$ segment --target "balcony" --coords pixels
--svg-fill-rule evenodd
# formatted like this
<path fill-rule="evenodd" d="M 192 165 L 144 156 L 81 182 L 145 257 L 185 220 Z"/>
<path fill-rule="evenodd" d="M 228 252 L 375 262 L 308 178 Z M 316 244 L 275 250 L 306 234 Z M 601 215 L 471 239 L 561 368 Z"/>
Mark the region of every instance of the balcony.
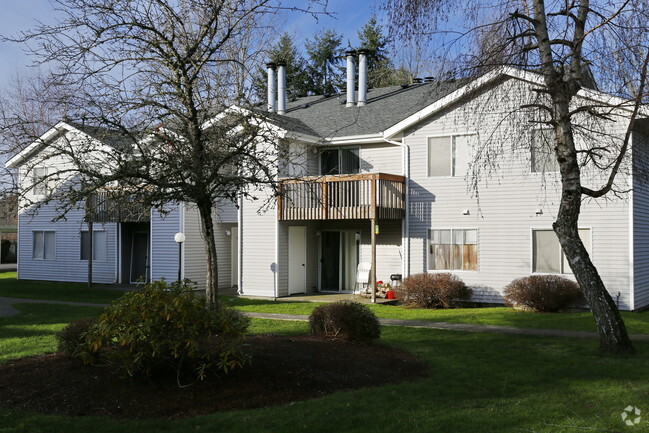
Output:
<path fill-rule="evenodd" d="M 109 191 L 100 191 L 90 195 L 86 201 L 86 221 L 96 223 L 105 223 L 118 222 L 122 223 L 131 222 L 146 222 L 150 221 L 150 207 L 142 205 L 137 195 L 126 196 L 113 194 Z"/>
<path fill-rule="evenodd" d="M 381 173 L 316 176 L 280 181 L 280 194 L 278 200 L 278 219 L 282 221 L 309 220 L 381 219 L 402 219 L 405 214 L 405 180 L 403 176 Z"/>

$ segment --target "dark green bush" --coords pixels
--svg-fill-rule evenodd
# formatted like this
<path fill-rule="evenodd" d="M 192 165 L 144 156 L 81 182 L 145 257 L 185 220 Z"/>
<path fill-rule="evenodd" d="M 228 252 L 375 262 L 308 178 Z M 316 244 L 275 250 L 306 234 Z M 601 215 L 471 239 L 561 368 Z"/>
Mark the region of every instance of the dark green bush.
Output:
<path fill-rule="evenodd" d="M 127 293 L 103 311 L 97 323 L 87 334 L 83 352 L 79 355 L 86 363 L 111 365 L 130 375 L 148 375 L 170 371 L 189 373 L 202 380 L 210 369 L 226 372 L 242 365 L 248 360 L 241 349 L 242 339 L 247 330 L 249 319 L 238 312 L 223 306 L 213 309 L 208 307 L 203 298 L 195 294 L 186 282 L 167 284 L 163 280 L 145 285 L 141 290 Z"/>
<path fill-rule="evenodd" d="M 406 277 L 401 285 L 395 289 L 397 296 L 404 304 L 420 308 L 432 309 L 433 308 L 452 308 L 456 306 L 457 301 L 467 301 L 471 299 L 472 292 L 458 276 L 448 273 L 420 273 Z"/>
<path fill-rule="evenodd" d="M 68 356 L 74 357 L 78 355 L 79 351 L 82 350 L 87 332 L 97 321 L 93 318 L 82 318 L 72 322 L 56 334 L 58 351 L 63 353 Z"/>
<path fill-rule="evenodd" d="M 351 341 L 367 342 L 380 337 L 380 326 L 377 318 L 373 312 L 366 306 L 357 302 L 349 301 L 339 301 L 332 303 L 319 306 L 315 308 L 309 318 L 310 327 L 312 334 Z"/>
<path fill-rule="evenodd" d="M 583 294 L 578 284 L 566 278 L 556 275 L 532 275 L 532 276 L 516 279 L 504 288 L 504 297 L 507 304 L 528 309 L 537 312 L 556 312 L 578 302 L 583 299 Z"/>

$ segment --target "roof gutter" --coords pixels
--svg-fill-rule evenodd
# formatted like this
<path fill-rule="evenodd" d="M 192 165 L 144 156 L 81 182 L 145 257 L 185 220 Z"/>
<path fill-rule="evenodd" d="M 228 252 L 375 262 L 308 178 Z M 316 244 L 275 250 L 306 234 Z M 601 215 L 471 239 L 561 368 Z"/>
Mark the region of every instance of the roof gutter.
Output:
<path fill-rule="evenodd" d="M 410 199 L 409 189 L 410 177 L 410 147 L 405 143 L 405 139 L 401 142 L 395 141 L 385 137 L 384 136 L 383 141 L 398 146 L 402 148 L 402 172 L 405 179 L 405 209 L 406 209 L 404 221 L 402 227 L 403 262 L 402 265 L 403 266 L 402 273 L 404 278 L 409 275 L 410 265 L 410 244 L 409 221 Z"/>

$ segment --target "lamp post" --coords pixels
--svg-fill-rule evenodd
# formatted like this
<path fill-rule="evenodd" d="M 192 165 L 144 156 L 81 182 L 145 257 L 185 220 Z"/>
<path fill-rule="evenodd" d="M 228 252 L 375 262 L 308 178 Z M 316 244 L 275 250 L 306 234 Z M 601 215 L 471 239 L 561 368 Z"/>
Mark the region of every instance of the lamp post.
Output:
<path fill-rule="evenodd" d="M 174 241 L 178 244 L 178 254 L 179 259 L 178 266 L 178 282 L 180 283 L 181 279 L 182 259 L 182 245 L 185 240 L 185 235 L 181 232 L 177 232 L 174 237 Z"/>

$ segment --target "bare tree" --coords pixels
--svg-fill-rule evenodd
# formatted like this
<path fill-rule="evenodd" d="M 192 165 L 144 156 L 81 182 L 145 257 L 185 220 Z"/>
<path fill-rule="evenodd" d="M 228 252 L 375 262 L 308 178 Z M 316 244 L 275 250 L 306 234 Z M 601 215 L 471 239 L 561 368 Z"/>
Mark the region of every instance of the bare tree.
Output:
<path fill-rule="evenodd" d="M 48 104 L 65 103 L 70 122 L 91 129 L 90 139 L 59 140 L 38 158 L 61 158 L 69 163 L 65 167 L 36 181 L 58 185 L 44 202 L 60 203 L 63 212 L 81 203 L 91 194 L 111 186 L 112 200 L 136 196 L 143 204 L 162 209 L 166 204 L 184 202 L 195 206 L 199 213 L 207 260 L 207 303 L 216 306 L 218 285 L 217 252 L 214 235 L 214 209 L 219 203 L 236 201 L 240 197 L 253 197 L 260 188 L 274 188 L 276 180 L 276 131 L 246 100 L 251 80 L 245 75 L 264 41 L 257 38 L 264 29 L 267 17 L 283 9 L 269 0 L 140 0 L 126 1 L 100 0 L 53 0 L 61 18 L 55 25 L 43 24 L 10 40 L 26 43 L 40 64 L 56 65 L 47 82 L 50 87 L 65 86 L 65 96 L 55 92 L 45 95 Z"/>
<path fill-rule="evenodd" d="M 557 1 L 533 0 L 507 0 L 476 7 L 476 3 L 458 0 L 386 0 L 393 31 L 403 38 L 427 36 L 433 38 L 440 34 L 455 34 L 457 39 L 456 57 L 462 51 L 466 75 L 503 66 L 513 66 L 540 74 L 543 84 L 533 89 L 537 96 L 520 107 L 522 111 L 534 111 L 538 123 L 554 129 L 553 151 L 559 166 L 561 184 L 559 209 L 553 227 L 572 270 L 585 295 L 596 322 L 600 337 L 600 349 L 607 353 L 633 353 L 634 349 L 628 337 L 624 323 L 577 231 L 582 200 L 626 192 L 615 180 L 630 163 L 630 140 L 637 118 L 647 101 L 647 66 L 649 62 L 648 6 L 646 0 L 628 0 L 621 2 L 591 2 L 587 0 Z M 611 119 L 628 124 L 617 146 L 603 145 L 591 137 L 583 146 L 576 144 L 576 137 L 581 134 L 582 138 L 598 124 Z M 608 102 L 593 102 L 579 96 L 596 86 L 594 78 L 600 88 L 616 96 Z M 603 181 L 598 187 L 588 187 L 584 177 L 589 171 L 597 171 Z"/>

